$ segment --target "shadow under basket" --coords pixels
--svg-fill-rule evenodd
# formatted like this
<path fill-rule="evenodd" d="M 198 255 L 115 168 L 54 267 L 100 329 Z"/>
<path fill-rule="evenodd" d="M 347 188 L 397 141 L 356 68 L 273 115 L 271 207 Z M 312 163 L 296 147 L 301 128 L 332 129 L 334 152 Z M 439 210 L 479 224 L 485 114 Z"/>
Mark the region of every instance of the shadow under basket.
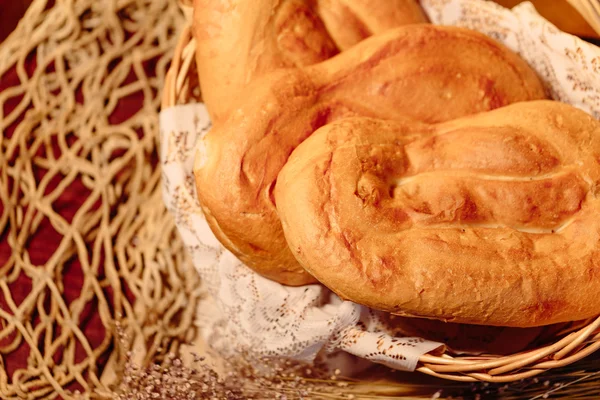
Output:
<path fill-rule="evenodd" d="M 466 382 L 510 382 L 532 377 L 548 370 L 569 365 L 591 354 L 600 348 L 600 317 L 593 319 L 546 328 L 525 350 L 520 350 L 512 354 L 489 355 L 484 353 L 475 355 L 473 351 L 466 353 L 452 350 L 451 343 L 434 353 L 429 353 L 421 356 L 416 370 L 429 375 L 450 380 Z M 162 99 L 162 108 L 202 101 L 195 64 L 196 41 L 193 36 L 189 25 L 182 30 L 169 71 L 166 76 Z M 432 332 L 432 327 L 441 325 L 434 322 L 428 323 L 423 320 L 416 324 L 422 328 L 415 333 L 422 333 L 426 338 L 438 341 L 444 341 L 444 333 Z M 464 334 L 468 329 L 476 330 L 482 328 L 466 325 L 452 324 L 454 333 Z M 408 331 L 399 328 L 399 333 L 414 335 L 416 330 Z"/>

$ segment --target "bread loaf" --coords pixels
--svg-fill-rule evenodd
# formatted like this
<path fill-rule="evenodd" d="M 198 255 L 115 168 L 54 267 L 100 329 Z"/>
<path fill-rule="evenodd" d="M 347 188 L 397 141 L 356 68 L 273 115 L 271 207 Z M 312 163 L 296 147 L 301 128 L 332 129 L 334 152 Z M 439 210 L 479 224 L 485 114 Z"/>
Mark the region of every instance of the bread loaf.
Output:
<path fill-rule="evenodd" d="M 426 22 L 426 18 L 415 0 L 321 0 L 317 1 L 301 0 L 194 0 L 193 30 L 197 45 L 196 60 L 203 98 L 213 122 L 222 119 L 238 100 L 242 90 L 249 82 L 278 68 L 306 66 L 325 60 L 371 35 L 406 24 Z"/>
<path fill-rule="evenodd" d="M 363 118 L 347 119 L 324 126 L 295 149 L 280 173 L 275 190 L 276 203 L 287 241 L 296 258 L 312 275 L 344 299 L 400 315 L 425 317 L 463 323 L 518 327 L 530 327 L 589 318 L 600 313 L 600 137 L 600 123 L 581 110 L 552 100 L 517 103 L 497 110 L 434 125 Z"/>
<path fill-rule="evenodd" d="M 206 137 L 198 143 L 194 170 L 200 203 L 214 232 L 224 245 L 249 266 L 266 277 L 288 285 L 300 285 L 314 281 L 297 262 L 287 246 L 276 211 L 272 192 L 279 173 L 293 149 L 322 126 L 343 117 L 360 116 L 387 119 L 410 118 L 426 122 L 439 122 L 521 101 L 544 98 L 544 90 L 536 75 L 523 60 L 503 46 L 482 34 L 464 29 L 423 24 L 398 28 L 370 38 L 329 60 L 303 69 L 279 71 L 251 84 L 241 98 L 245 101 L 223 122 L 215 125 Z"/>

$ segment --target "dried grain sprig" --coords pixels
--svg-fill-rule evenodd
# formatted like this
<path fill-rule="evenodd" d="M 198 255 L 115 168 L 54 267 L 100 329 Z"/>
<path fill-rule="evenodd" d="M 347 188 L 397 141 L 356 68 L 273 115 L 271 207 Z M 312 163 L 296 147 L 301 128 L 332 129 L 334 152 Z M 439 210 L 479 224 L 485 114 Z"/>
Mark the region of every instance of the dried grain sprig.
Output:
<path fill-rule="evenodd" d="M 194 355 L 195 363 L 189 368 L 172 354 L 168 355 L 162 364 L 156 364 L 145 370 L 129 363 L 125 370 L 124 380 L 113 400 L 136 399 L 142 400 L 151 399 L 169 400 L 174 399 L 311 399 L 315 398 L 334 399 L 400 399 L 417 392 L 425 398 L 442 399 L 501 398 L 511 400 L 557 398 L 600 398 L 600 362 L 596 359 L 588 360 L 532 378 L 506 384 L 475 383 L 471 384 L 444 383 L 439 381 L 433 383 L 389 382 L 374 382 L 363 379 L 350 379 L 334 373 L 335 379 L 331 379 L 331 373 L 324 364 L 309 364 L 280 358 L 262 357 L 241 350 L 226 362 L 227 374 L 219 375 L 213 366 L 207 363 L 203 356 Z"/>
<path fill-rule="evenodd" d="M 402 381 L 394 380 L 395 372 L 381 366 L 378 372 L 389 371 L 391 378 L 379 379 L 377 373 L 371 372 L 361 378 L 346 377 L 340 369 L 331 370 L 321 357 L 311 364 L 284 358 L 259 356 L 245 349 L 235 349 L 232 356 L 224 360 L 226 373 L 218 374 L 216 366 L 207 361 L 208 355 L 192 353 L 191 365 L 187 365 L 173 353 L 169 353 L 161 360 L 146 368 L 141 368 L 133 362 L 133 354 L 128 351 L 123 379 L 112 400 L 136 399 L 140 400 L 231 399 L 278 399 L 282 400 L 322 398 L 327 399 L 399 399 L 418 394 L 424 398 L 441 399 L 501 398 L 509 400 L 542 399 L 559 397 L 568 398 L 600 398 L 600 358 L 589 358 L 562 368 L 551 370 L 542 375 L 510 383 L 496 384 L 481 382 L 469 384 L 437 380 L 428 382 Z M 118 322 L 115 328 L 120 339 L 119 344 L 125 348 L 128 342 L 126 334 Z"/>
<path fill-rule="evenodd" d="M 309 364 L 284 358 L 262 357 L 245 350 L 236 350 L 234 356 L 227 359 L 225 365 L 227 373 L 219 374 L 214 366 L 208 363 L 204 356 L 193 354 L 194 364 L 188 367 L 180 359 L 170 352 L 161 363 L 156 363 L 146 368 L 141 368 L 132 362 L 133 354 L 128 353 L 122 382 L 113 396 L 113 400 L 138 399 L 136 400 L 223 399 L 234 400 L 267 398 L 285 400 L 316 398 L 349 399 L 353 396 L 343 393 L 346 384 L 337 380 L 327 379 L 331 374 L 325 363 L 319 362 Z M 342 371 L 335 370 L 333 375 L 340 376 Z"/>

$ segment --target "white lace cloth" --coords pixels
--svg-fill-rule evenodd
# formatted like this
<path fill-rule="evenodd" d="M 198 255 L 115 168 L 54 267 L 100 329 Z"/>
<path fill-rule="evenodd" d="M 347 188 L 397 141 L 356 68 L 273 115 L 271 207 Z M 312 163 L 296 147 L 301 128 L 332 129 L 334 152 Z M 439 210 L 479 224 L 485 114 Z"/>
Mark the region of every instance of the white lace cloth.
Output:
<path fill-rule="evenodd" d="M 210 129 L 210 121 L 203 104 L 188 104 L 163 110 L 160 116 L 164 201 L 175 217 L 177 226 L 187 247 L 193 256 L 193 261 L 212 299 L 199 305 L 198 321 L 209 344 L 220 351 L 241 345 L 265 355 L 285 356 L 310 361 L 322 350 L 332 351 L 339 350 L 398 369 L 412 371 L 421 355 L 439 347 L 438 343 L 417 338 L 395 337 L 394 327 L 386 324 L 384 315 L 347 301 L 343 301 L 322 286 L 286 287 L 261 277 L 245 266 L 221 245 L 209 229 L 197 202 L 192 171 L 195 142 Z M 500 41 L 521 55 L 540 74 L 553 98 L 572 104 L 600 118 L 600 49 L 573 36 L 563 33 L 538 15 L 530 3 L 525 3 L 511 10 L 480 0 L 422 0 L 422 5 L 433 23 L 466 27 L 480 31 Z"/>

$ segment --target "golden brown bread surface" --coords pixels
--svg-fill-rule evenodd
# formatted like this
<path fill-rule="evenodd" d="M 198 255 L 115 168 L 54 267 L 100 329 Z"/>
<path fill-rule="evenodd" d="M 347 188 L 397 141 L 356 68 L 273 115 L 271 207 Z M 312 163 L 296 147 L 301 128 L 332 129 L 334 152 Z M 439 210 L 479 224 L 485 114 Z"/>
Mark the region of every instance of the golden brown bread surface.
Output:
<path fill-rule="evenodd" d="M 314 281 L 297 262 L 287 246 L 273 200 L 272 191 L 279 172 L 293 149 L 320 127 L 341 117 L 358 116 L 391 119 L 408 117 L 427 122 L 444 121 L 476 112 L 489 110 L 519 101 L 544 98 L 544 91 L 535 73 L 515 54 L 482 34 L 464 29 L 423 24 L 398 28 L 370 38 L 329 60 L 303 69 L 280 71 L 250 85 L 244 97 L 246 101 L 224 121 L 216 124 L 208 135 L 198 143 L 194 172 L 200 202 L 211 227 L 223 244 L 249 266 L 264 276 L 285 284 L 300 285 Z"/>
<path fill-rule="evenodd" d="M 275 190 L 277 207 L 288 243 L 297 259 L 311 274 L 343 298 L 378 309 L 404 315 L 420 316 L 464 323 L 520 327 L 537 326 L 592 317 L 600 313 L 600 123 L 582 111 L 558 102 L 537 101 L 514 104 L 497 110 L 435 125 L 354 118 L 323 126 L 295 150 L 280 173 Z"/>
<path fill-rule="evenodd" d="M 345 50 L 368 37 L 399 26 L 428 22 L 416 0 L 318 0 L 316 4 L 316 10 L 319 15 L 332 39 L 340 50 Z"/>
<path fill-rule="evenodd" d="M 249 82 L 278 68 L 306 66 L 325 60 L 371 35 L 405 24 L 426 22 L 426 18 L 415 0 L 389 0 L 384 2 L 376 0 L 194 0 L 193 30 L 197 45 L 196 60 L 204 101 L 213 121 L 223 118 L 235 103 L 241 91 Z"/>

